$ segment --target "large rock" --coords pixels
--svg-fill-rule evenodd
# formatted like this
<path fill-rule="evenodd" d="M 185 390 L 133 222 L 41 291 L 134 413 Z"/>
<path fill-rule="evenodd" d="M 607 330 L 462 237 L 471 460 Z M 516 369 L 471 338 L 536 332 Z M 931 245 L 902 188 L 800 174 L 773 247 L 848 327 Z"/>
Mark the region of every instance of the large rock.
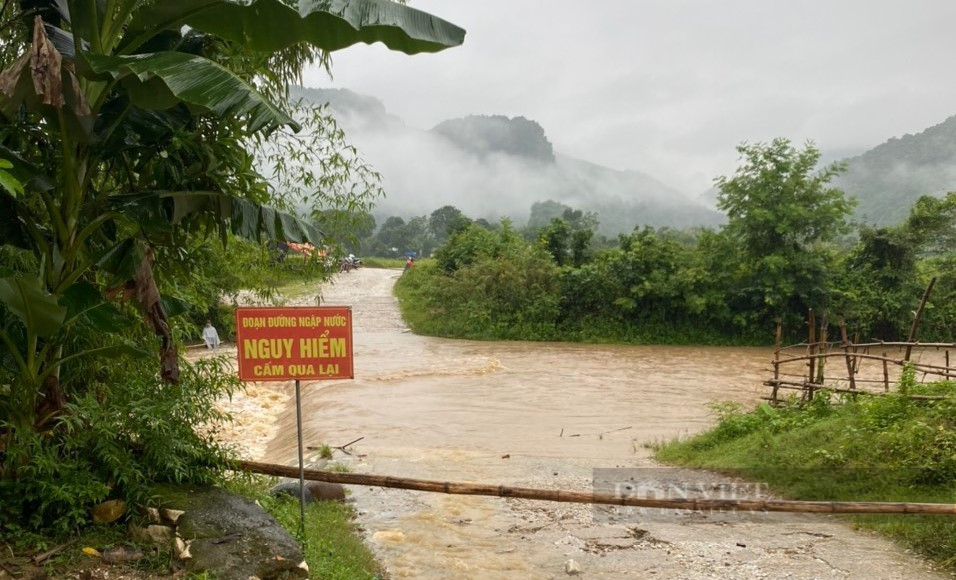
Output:
<path fill-rule="evenodd" d="M 296 541 L 273 517 L 252 501 L 217 488 L 195 488 L 186 490 L 178 489 L 175 494 L 161 494 L 166 501 L 166 507 L 184 511 L 178 519 L 177 533 L 188 544 L 190 557 L 186 562 L 186 571 L 198 574 L 205 571 L 213 573 L 218 580 L 247 580 L 254 577 L 264 580 L 274 579 L 307 578 L 308 574 L 301 551 Z"/>
<path fill-rule="evenodd" d="M 95 523 L 110 523 L 120 518 L 126 511 L 126 503 L 122 500 L 115 499 L 103 502 L 94 507 L 92 513 L 92 518 Z"/>

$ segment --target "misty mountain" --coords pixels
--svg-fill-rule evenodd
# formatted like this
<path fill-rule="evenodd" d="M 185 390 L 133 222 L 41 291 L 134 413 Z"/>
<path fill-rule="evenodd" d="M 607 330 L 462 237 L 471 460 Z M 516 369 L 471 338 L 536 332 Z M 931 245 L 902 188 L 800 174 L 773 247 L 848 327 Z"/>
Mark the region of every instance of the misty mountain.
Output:
<path fill-rule="evenodd" d="M 490 154 L 499 153 L 544 163 L 554 163 L 555 157 L 552 144 L 547 140 L 544 130 L 538 123 L 521 117 L 510 118 L 503 116 L 469 116 L 464 118 L 447 120 L 434 127 L 431 131 L 448 139 L 458 147 L 481 157 L 486 157 Z"/>
<path fill-rule="evenodd" d="M 389 114 L 380 100 L 342 89 L 292 89 L 292 94 L 319 104 L 328 102 L 332 113 L 347 131 L 348 138 L 382 175 L 387 198 L 379 201 L 375 213 L 380 222 L 387 216 L 397 215 L 406 218 L 427 214 L 444 205 L 453 205 L 472 218 L 484 218 L 493 222 L 508 216 L 519 226 L 526 225 L 533 202 L 552 200 L 598 215 L 600 233 L 607 235 L 630 231 L 637 225 L 681 227 L 721 224 L 724 216 L 646 174 L 629 171 L 619 171 L 556 153 L 540 124 L 522 117 L 474 116 L 444 121 L 428 131 L 406 126 L 398 117 Z"/>
<path fill-rule="evenodd" d="M 905 219 L 914 202 L 921 196 L 926 194 L 939 195 L 956 190 L 956 115 L 917 134 L 894 138 L 860 155 L 846 159 L 848 171 L 834 179 L 833 184 L 859 200 L 856 216 L 863 222 L 880 225 L 893 225 Z"/>

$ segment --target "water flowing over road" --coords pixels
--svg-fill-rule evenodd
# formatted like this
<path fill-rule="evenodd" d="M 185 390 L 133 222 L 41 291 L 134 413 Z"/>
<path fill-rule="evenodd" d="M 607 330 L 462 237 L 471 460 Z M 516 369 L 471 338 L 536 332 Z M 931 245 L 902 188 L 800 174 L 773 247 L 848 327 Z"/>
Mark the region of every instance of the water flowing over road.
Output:
<path fill-rule="evenodd" d="M 353 306 L 356 379 L 303 385 L 304 438 L 307 446 L 339 446 L 363 436 L 349 455 L 336 451 L 334 460 L 354 471 L 408 477 L 571 490 L 591 490 L 595 468 L 645 468 L 681 484 L 714 489 L 728 478 L 702 472 L 669 470 L 652 462 L 646 444 L 700 431 L 712 422 L 708 401 L 756 402 L 762 394 L 772 351 L 758 348 L 661 347 L 465 341 L 421 337 L 407 332 L 390 289 L 401 272 L 364 268 L 337 276 L 335 284 L 323 289 L 323 304 Z M 392 578 L 561 578 L 578 569 L 585 578 L 942 578 L 925 563 L 875 536 L 853 531 L 836 517 L 785 514 L 639 514 L 619 508 L 354 487 L 351 494 L 370 543 Z M 239 421 L 232 435 L 250 458 L 295 465 L 296 451 L 295 411 L 290 385 L 260 383 L 232 404 Z M 323 465 L 312 453 L 312 465 Z"/>

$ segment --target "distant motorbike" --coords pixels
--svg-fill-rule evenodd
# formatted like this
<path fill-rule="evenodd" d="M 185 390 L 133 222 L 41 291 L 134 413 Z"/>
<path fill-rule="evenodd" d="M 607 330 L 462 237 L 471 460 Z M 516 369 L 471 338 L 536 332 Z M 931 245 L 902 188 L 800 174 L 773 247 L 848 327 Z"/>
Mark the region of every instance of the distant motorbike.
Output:
<path fill-rule="evenodd" d="M 361 258 L 357 257 L 353 254 L 349 254 L 349 255 L 341 259 L 340 264 L 340 271 L 345 272 L 351 271 L 353 269 L 357 269 L 361 264 Z"/>

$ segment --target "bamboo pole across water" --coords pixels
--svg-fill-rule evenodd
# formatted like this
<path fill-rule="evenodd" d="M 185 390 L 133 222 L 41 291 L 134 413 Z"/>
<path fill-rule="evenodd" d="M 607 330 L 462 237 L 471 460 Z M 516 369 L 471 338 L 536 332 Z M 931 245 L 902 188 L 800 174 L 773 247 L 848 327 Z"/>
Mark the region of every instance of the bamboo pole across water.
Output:
<path fill-rule="evenodd" d="M 426 480 L 367 474 L 341 473 L 307 469 L 304 474 L 306 480 L 355 485 L 361 485 L 463 495 L 475 495 L 572 503 L 599 504 L 708 512 L 733 511 L 811 513 L 886 514 L 956 515 L 956 504 L 884 502 L 841 502 L 819 501 L 763 500 L 702 499 L 685 498 L 677 499 L 659 499 L 634 497 L 609 493 L 554 490 L 471 483 Z M 265 475 L 298 478 L 300 473 L 297 467 L 240 460 L 237 465 L 244 470 Z"/>

